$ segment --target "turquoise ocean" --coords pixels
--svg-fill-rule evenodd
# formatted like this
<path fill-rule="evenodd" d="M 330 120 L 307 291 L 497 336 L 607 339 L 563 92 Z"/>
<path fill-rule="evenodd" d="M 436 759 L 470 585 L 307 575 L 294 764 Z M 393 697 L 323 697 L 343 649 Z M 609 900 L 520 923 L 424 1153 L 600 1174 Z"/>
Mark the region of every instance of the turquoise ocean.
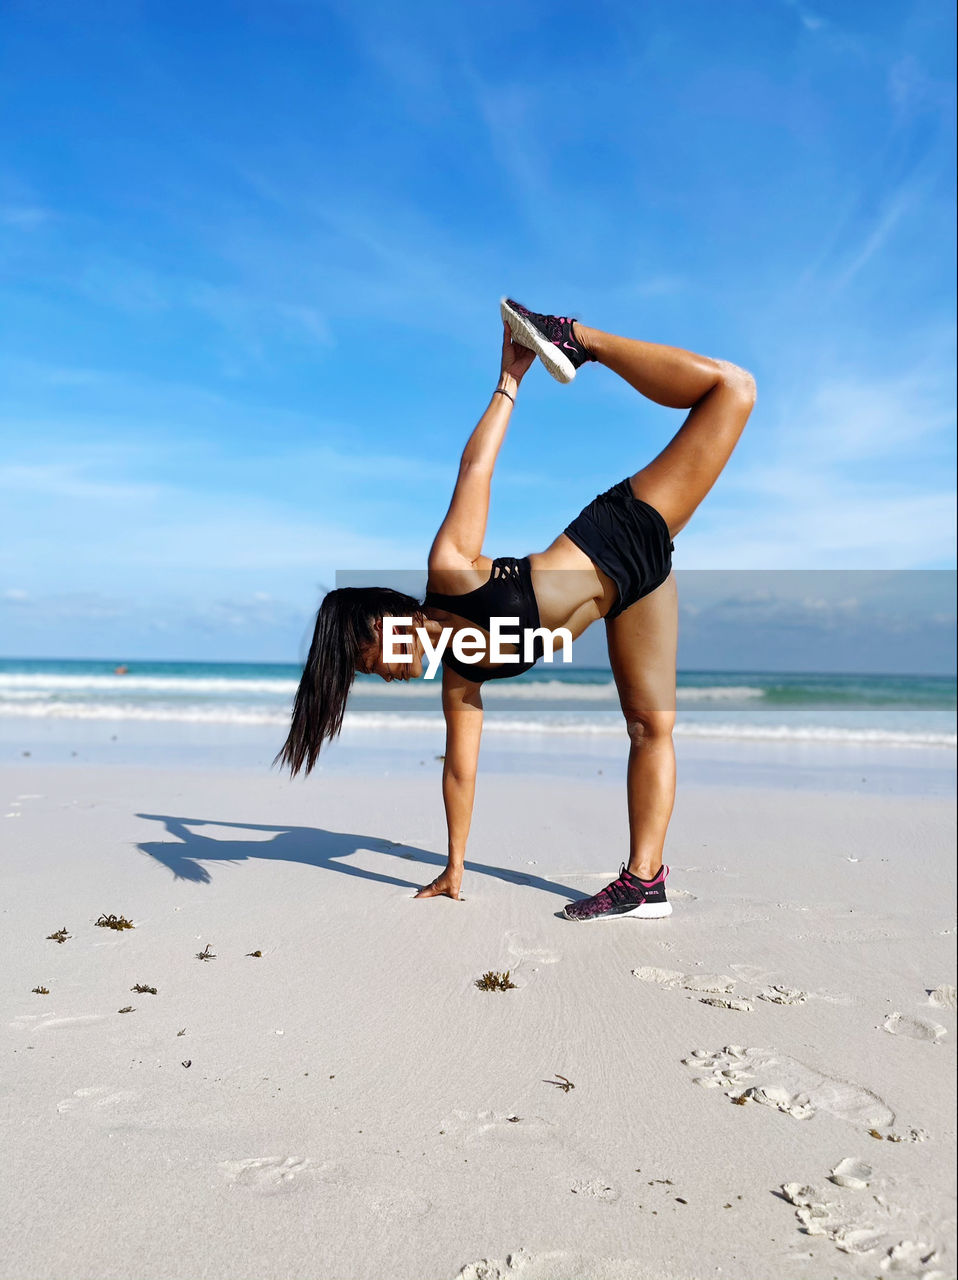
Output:
<path fill-rule="evenodd" d="M 955 748 L 956 686 L 954 678 L 929 676 L 686 671 L 679 673 L 677 737 L 710 739 Z M 301 669 L 296 665 L 262 663 L 129 662 L 120 674 L 114 662 L 1 659 L 0 664 L 0 720 L 138 722 L 144 725 L 274 726 L 278 733 L 286 724 Z M 610 671 L 557 665 L 539 667 L 519 677 L 484 684 L 485 732 L 497 735 L 589 736 L 622 735 L 622 720 Z M 359 676 L 355 683 L 344 728 L 385 734 L 440 728 L 439 680 L 387 685 L 377 678 Z"/>

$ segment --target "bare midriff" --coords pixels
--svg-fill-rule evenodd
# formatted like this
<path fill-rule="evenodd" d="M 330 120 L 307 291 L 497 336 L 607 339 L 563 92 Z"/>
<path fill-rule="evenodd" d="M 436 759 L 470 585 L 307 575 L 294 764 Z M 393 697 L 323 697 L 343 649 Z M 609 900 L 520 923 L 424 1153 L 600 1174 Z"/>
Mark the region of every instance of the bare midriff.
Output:
<path fill-rule="evenodd" d="M 618 597 L 617 587 L 610 577 L 597 567 L 582 550 L 562 533 L 544 553 L 529 555 L 532 582 L 539 610 L 541 625 L 552 629 L 567 627 L 574 640 L 592 623 L 605 616 L 614 606 Z"/>
<path fill-rule="evenodd" d="M 617 599 L 617 589 L 612 580 L 592 563 L 588 556 L 562 533 L 546 551 L 529 555 L 530 574 L 539 614 L 540 626 L 553 631 L 565 627 L 574 640 L 613 607 Z M 481 632 L 489 642 L 488 632 L 461 616 L 437 607 L 429 607 L 430 616 L 458 632 L 467 629 Z M 484 584 L 493 563 L 489 559 L 486 566 L 475 566 L 481 572 L 485 570 L 485 579 L 471 580 L 475 570 L 469 571 L 462 585 L 462 591 L 470 591 Z M 478 670 L 489 670 L 484 654 L 477 665 Z M 517 647 L 503 644 L 503 652 L 509 652 Z"/>

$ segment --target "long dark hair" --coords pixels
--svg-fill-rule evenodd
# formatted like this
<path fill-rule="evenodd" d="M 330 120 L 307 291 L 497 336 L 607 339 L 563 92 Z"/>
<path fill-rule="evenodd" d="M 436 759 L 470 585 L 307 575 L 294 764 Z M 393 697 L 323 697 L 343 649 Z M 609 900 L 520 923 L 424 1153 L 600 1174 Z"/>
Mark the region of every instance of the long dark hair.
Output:
<path fill-rule="evenodd" d="M 376 639 L 375 623 L 385 616 L 422 618 L 422 604 L 413 597 L 388 588 L 340 588 L 326 593 L 318 611 L 311 646 L 295 698 L 289 735 L 273 763 L 289 768 L 293 777 L 303 770 L 308 775 L 313 768 L 324 743 L 340 734 L 347 700 L 364 648 Z"/>

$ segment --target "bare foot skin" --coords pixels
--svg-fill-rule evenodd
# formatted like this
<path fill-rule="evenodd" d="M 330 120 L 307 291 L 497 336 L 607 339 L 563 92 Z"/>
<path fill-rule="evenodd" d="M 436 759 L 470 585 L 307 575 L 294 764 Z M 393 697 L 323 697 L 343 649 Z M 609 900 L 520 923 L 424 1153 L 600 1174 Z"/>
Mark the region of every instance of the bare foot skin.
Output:
<path fill-rule="evenodd" d="M 418 891 L 414 898 L 429 898 L 437 896 L 447 896 L 455 900 L 459 900 L 459 891 L 463 872 L 447 869 L 428 885 Z"/>

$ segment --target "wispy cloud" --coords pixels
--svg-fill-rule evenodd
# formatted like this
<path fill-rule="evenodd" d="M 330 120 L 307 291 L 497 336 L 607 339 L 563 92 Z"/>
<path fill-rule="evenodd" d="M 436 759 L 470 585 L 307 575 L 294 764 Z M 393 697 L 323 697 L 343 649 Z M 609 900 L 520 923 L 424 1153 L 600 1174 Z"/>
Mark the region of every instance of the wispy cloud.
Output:
<path fill-rule="evenodd" d="M 803 465 L 818 473 L 829 468 L 836 472 L 850 464 L 879 459 L 905 461 L 914 455 L 928 456 L 929 448 L 937 445 L 942 454 L 951 451 L 955 421 L 953 390 L 946 379 L 945 366 L 933 359 L 924 359 L 892 375 L 875 373 L 868 376 L 824 375 L 801 402 L 778 410 L 783 444 L 789 439 L 802 449 Z"/>
<path fill-rule="evenodd" d="M 888 72 L 888 90 L 895 107 L 905 114 L 928 110 L 938 113 L 947 113 L 949 125 L 953 119 L 955 99 L 955 84 L 929 74 L 914 53 L 906 53 L 894 61 Z"/>
<path fill-rule="evenodd" d="M 850 476 L 842 479 L 800 470 L 788 476 L 781 472 L 773 484 L 766 471 L 743 477 L 738 487 L 748 492 L 739 509 L 726 491 L 721 506 L 705 504 L 677 546 L 678 567 L 722 569 L 741 568 L 796 569 L 810 568 L 903 569 L 954 564 L 955 504 L 951 488 L 915 493 L 894 485 L 863 485 Z"/>
<path fill-rule="evenodd" d="M 796 13 L 804 27 L 810 31 L 819 31 L 824 29 L 828 24 L 825 18 L 797 0 L 782 0 L 783 4 Z"/>
<path fill-rule="evenodd" d="M 75 499 L 84 502 L 93 501 L 142 508 L 143 504 L 152 504 L 164 493 L 161 486 L 140 481 L 120 482 L 109 480 L 97 474 L 94 467 L 60 462 L 28 465 L 0 465 L 0 492 L 6 492 L 8 504 L 12 497 L 30 495 L 54 500 Z"/>
<path fill-rule="evenodd" d="M 246 6 L 224 46 L 214 15 L 199 11 L 190 48 L 133 8 L 121 24 L 58 24 L 34 5 L 10 13 L 20 46 L 70 74 L 17 78 L 8 88 L 21 131 L 16 176 L 0 170 L 0 229 L 5 243 L 3 393 L 0 585 L 36 596 L 71 589 L 135 598 L 137 580 L 184 612 L 213 600 L 224 618 L 254 617 L 257 591 L 298 607 L 337 567 L 420 565 L 447 503 L 461 446 L 494 384 L 498 355 L 497 295 L 503 291 L 619 331 L 729 357 L 756 370 L 761 398 L 741 448 L 678 545 L 678 563 L 947 563 L 952 458 L 943 347 L 945 219 L 952 209 L 947 11 L 825 5 L 824 0 L 772 0 L 757 22 L 746 6 L 705 6 L 694 24 L 675 6 L 597 5 L 578 23 L 535 4 L 509 14 L 428 1 L 411 16 L 385 0 Z M 497 470 L 488 548 L 513 553 L 545 546 L 584 501 L 654 454 L 678 425 L 606 371 L 591 369 L 560 391 L 539 368 L 530 374 Z M 52 118 L 71 161 L 67 175 L 48 146 Z M 215 50 L 216 82 L 202 73 Z"/>
<path fill-rule="evenodd" d="M 76 277 L 76 287 L 92 301 L 135 316 L 163 313 L 191 312 L 212 321 L 242 355 L 261 362 L 279 347 L 296 342 L 328 347 L 333 339 L 327 317 L 314 305 L 304 299 L 263 295 L 239 284 L 228 286 L 166 273 L 121 258 L 98 255 L 88 259 Z"/>
<path fill-rule="evenodd" d="M 863 240 L 853 253 L 850 260 L 832 277 L 831 292 L 838 292 L 845 289 L 874 256 L 883 250 L 891 237 L 905 217 L 922 204 L 922 197 L 927 191 L 927 183 L 922 179 L 904 182 L 884 204 Z"/>
<path fill-rule="evenodd" d="M 876 270 L 885 265 L 895 246 L 895 234 L 906 227 L 915 214 L 927 210 L 927 201 L 938 180 L 940 167 L 936 156 L 919 162 L 907 178 L 892 186 L 883 185 L 874 196 L 869 193 L 870 180 L 864 172 L 855 169 L 849 172 L 846 188 L 836 196 L 837 215 L 822 236 L 819 246 L 810 261 L 793 278 L 792 296 L 799 296 L 809 289 L 836 299 L 871 262 Z"/>
<path fill-rule="evenodd" d="M 760 401 L 732 462 L 683 535 L 678 563 L 693 568 L 797 568 L 898 569 L 954 564 L 955 504 L 949 477 L 954 471 L 955 413 L 951 374 L 940 343 L 929 341 L 920 359 L 891 374 L 810 374 L 811 385 L 798 392 L 784 389 L 773 406 Z"/>
<path fill-rule="evenodd" d="M 852 9 L 845 10 L 842 23 L 837 22 L 833 16 L 825 16 L 820 10 L 814 9 L 800 0 L 779 0 L 782 5 L 796 14 L 803 28 L 814 39 L 822 44 L 833 53 L 852 57 L 857 60 L 867 61 L 869 52 L 867 41 L 863 33 L 864 24 L 857 20 L 856 10 Z"/>
<path fill-rule="evenodd" d="M 115 473 L 110 479 L 89 470 L 82 461 L 7 465 L 0 469 L 0 492 L 4 493 L 0 565 L 24 590 L 46 589 L 62 572 L 63 547 L 69 545 L 73 579 L 92 589 L 109 580 L 131 584 L 145 572 L 171 589 L 176 582 L 193 582 L 199 594 L 221 594 L 223 582 L 270 593 L 279 580 L 287 591 L 313 593 L 317 579 L 330 581 L 337 568 L 352 565 L 419 566 L 429 545 L 404 531 L 394 532 L 373 501 L 351 503 L 351 519 L 338 520 L 335 503 L 323 500 L 321 493 L 333 495 L 345 476 L 355 475 L 368 487 L 369 477 L 390 475 L 391 460 L 382 460 L 379 474 L 374 459 L 339 458 L 327 450 L 324 470 L 315 472 L 319 488 L 314 513 L 265 497 L 255 482 L 256 466 L 248 468 L 246 487 L 212 493 L 195 477 L 192 483 L 160 483 Z"/>

